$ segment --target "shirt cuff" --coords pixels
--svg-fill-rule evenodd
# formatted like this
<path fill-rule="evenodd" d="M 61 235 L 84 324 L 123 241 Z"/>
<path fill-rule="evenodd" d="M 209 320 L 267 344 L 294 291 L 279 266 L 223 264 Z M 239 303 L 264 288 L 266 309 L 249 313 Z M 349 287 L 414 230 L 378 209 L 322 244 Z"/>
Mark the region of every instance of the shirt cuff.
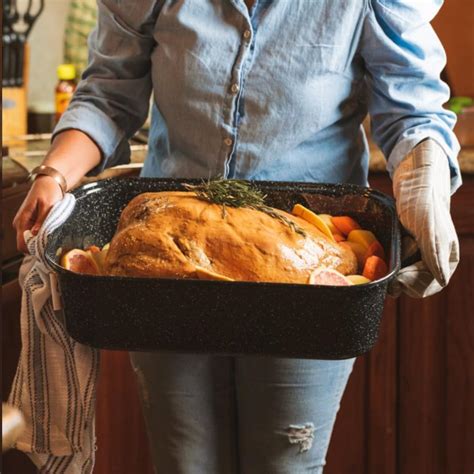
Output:
<path fill-rule="evenodd" d="M 95 143 L 101 151 L 101 162 L 93 169 L 87 173 L 88 176 L 95 175 L 101 172 L 106 168 L 120 164 L 126 164 L 130 162 L 130 149 L 124 132 L 116 125 L 114 121 L 101 110 L 90 103 L 78 102 L 73 101 L 62 116 L 53 131 L 52 140 L 58 134 L 64 131 L 72 129 L 81 131 L 90 137 Z"/>
<path fill-rule="evenodd" d="M 400 140 L 393 149 L 387 161 L 387 171 L 392 179 L 393 174 L 402 160 L 408 155 L 417 144 L 426 139 L 432 139 L 436 141 L 444 151 L 448 159 L 451 175 L 451 196 L 462 184 L 461 172 L 457 158 L 460 148 L 457 140 L 452 149 L 448 146 L 442 136 L 435 131 L 422 131 L 424 132 L 414 133 L 408 137 L 405 137 Z"/>

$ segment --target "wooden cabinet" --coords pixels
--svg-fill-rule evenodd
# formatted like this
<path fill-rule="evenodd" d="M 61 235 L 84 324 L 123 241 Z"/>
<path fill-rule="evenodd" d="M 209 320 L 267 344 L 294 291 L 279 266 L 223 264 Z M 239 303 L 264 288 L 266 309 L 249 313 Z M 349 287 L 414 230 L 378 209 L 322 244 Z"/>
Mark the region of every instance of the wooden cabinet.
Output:
<path fill-rule="evenodd" d="M 149 454 L 147 438 L 138 395 L 137 384 L 129 360 L 128 352 L 102 351 L 101 358 L 101 373 L 98 384 L 96 426 L 97 432 L 97 453 L 96 464 L 94 474 L 154 474 Z"/>
<path fill-rule="evenodd" d="M 452 0 L 444 2 L 440 11 L 433 21 L 432 24 L 444 47 L 448 58 L 446 69 L 447 78 L 451 87 L 452 95 L 461 95 L 474 97 L 474 70 L 472 59 L 474 52 L 474 36 L 472 28 L 474 21 L 474 5 L 472 0 Z"/>

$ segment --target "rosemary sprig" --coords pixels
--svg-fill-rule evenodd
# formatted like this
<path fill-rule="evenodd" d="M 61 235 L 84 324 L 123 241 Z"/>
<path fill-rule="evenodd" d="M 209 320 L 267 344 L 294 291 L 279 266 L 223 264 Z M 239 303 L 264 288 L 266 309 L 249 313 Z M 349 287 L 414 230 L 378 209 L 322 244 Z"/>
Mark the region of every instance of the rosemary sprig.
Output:
<path fill-rule="evenodd" d="M 246 207 L 266 213 L 268 215 L 281 221 L 287 225 L 294 231 L 304 236 L 306 235 L 305 231 L 292 221 L 285 216 L 279 213 L 273 208 L 265 204 L 266 195 L 246 181 L 230 179 L 226 179 L 219 177 L 205 181 L 200 184 L 194 185 L 183 183 L 183 186 L 189 191 L 196 193 L 197 197 L 206 201 L 221 205 L 223 212 L 223 218 L 226 214 L 226 206 L 235 208 L 242 207 Z"/>

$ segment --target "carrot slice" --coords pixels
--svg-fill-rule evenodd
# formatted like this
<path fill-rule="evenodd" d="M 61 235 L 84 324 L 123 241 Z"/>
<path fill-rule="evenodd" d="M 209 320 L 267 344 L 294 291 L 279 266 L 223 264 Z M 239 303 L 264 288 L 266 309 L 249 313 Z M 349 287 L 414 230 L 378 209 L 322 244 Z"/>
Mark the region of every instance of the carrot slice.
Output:
<path fill-rule="evenodd" d="M 334 233 L 333 236 L 336 242 L 339 242 L 346 241 L 345 237 L 338 233 Z"/>
<path fill-rule="evenodd" d="M 370 256 L 375 255 L 382 259 L 386 262 L 386 257 L 385 252 L 382 246 L 378 240 L 375 240 L 370 244 L 365 253 L 364 258 L 364 263 Z"/>
<path fill-rule="evenodd" d="M 354 230 L 361 229 L 360 225 L 352 218 L 348 216 L 332 216 L 332 222 L 339 232 L 345 236 L 347 236 L 350 232 Z"/>
<path fill-rule="evenodd" d="M 368 257 L 365 263 L 362 275 L 367 278 L 373 281 L 377 280 L 384 277 L 388 272 L 387 265 L 383 259 L 375 255 L 371 255 L 373 256 Z"/>

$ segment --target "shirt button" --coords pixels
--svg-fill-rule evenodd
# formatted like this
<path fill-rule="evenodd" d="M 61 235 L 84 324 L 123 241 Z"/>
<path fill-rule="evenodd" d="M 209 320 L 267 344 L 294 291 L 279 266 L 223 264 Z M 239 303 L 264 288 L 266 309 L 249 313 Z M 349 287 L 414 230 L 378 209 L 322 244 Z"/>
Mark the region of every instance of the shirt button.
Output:
<path fill-rule="evenodd" d="M 245 30 L 243 33 L 243 35 L 244 39 L 248 40 L 251 36 L 251 31 L 249 30 Z"/>
<path fill-rule="evenodd" d="M 235 84 L 232 84 L 231 88 L 231 92 L 235 94 L 239 91 L 240 88 L 238 84 L 237 83 L 233 83 Z"/>
<path fill-rule="evenodd" d="M 234 141 L 230 138 L 225 138 L 224 140 L 224 144 L 229 147 L 232 146 L 233 142 Z"/>

